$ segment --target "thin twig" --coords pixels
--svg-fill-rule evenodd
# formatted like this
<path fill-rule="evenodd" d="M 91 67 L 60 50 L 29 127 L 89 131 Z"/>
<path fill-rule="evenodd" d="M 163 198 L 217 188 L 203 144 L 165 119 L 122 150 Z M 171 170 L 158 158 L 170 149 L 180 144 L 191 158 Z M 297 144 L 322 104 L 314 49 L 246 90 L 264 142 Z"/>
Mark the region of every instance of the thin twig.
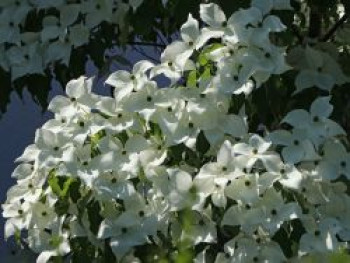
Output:
<path fill-rule="evenodd" d="M 156 28 L 153 29 L 156 31 L 160 41 L 162 42 L 162 44 L 166 46 L 168 43 L 166 42 L 168 42 L 166 38 L 161 31 Z"/>
<path fill-rule="evenodd" d="M 294 24 L 292 24 L 291 27 L 291 29 L 293 33 L 297 38 L 300 43 L 303 43 L 303 39 L 304 39 L 300 32 L 299 31 L 296 25 Z"/>
<path fill-rule="evenodd" d="M 313 39 L 318 39 L 321 33 L 322 20 L 322 16 L 317 5 L 311 5 L 310 9 L 309 18 L 309 29 L 308 36 Z"/>
<path fill-rule="evenodd" d="M 160 61 L 148 55 L 142 50 L 138 49 L 134 46 L 131 47 L 135 50 L 135 51 L 139 53 L 145 57 L 151 60 L 156 63 L 160 63 L 158 62 Z"/>
<path fill-rule="evenodd" d="M 340 26 L 344 23 L 345 23 L 348 18 L 347 14 L 344 14 L 330 29 L 321 39 L 321 41 L 325 42 L 331 38 Z"/>
<path fill-rule="evenodd" d="M 128 44 L 126 45 L 142 46 L 151 46 L 164 48 L 167 46 L 162 44 L 151 42 L 135 42 L 131 41 L 126 43 Z"/>

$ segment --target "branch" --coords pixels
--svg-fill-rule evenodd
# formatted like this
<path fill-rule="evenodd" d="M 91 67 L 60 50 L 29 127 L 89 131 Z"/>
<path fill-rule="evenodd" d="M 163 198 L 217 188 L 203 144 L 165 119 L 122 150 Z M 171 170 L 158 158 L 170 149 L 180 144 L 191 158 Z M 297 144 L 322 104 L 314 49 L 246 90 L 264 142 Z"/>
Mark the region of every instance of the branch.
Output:
<path fill-rule="evenodd" d="M 322 21 L 322 16 L 320 12 L 319 13 L 319 9 L 316 5 L 312 5 L 310 8 L 309 21 L 309 30 L 308 35 L 309 37 L 314 39 L 318 39 L 321 33 Z"/>
<path fill-rule="evenodd" d="M 144 46 L 151 46 L 164 48 L 167 46 L 162 44 L 150 42 L 135 42 L 131 41 L 126 43 L 128 45 Z"/>
<path fill-rule="evenodd" d="M 155 32 L 156 30 L 157 36 L 158 36 L 160 41 L 161 41 L 163 45 L 167 45 L 167 41 L 168 42 L 166 38 L 162 32 L 158 29 L 154 27 Z"/>
<path fill-rule="evenodd" d="M 320 40 L 325 42 L 331 38 L 337 30 L 348 18 L 347 14 L 344 14 L 330 29 L 322 38 L 322 39 Z"/>
<path fill-rule="evenodd" d="M 135 50 L 135 51 L 139 53 L 145 57 L 151 60 L 156 63 L 160 63 L 158 60 L 150 56 L 143 51 L 144 50 L 138 49 L 134 46 L 131 47 Z"/>
<path fill-rule="evenodd" d="M 303 44 L 303 37 L 299 31 L 296 25 L 294 24 L 292 24 L 291 27 L 291 29 L 293 33 L 297 38 L 301 45 L 302 42 Z"/>

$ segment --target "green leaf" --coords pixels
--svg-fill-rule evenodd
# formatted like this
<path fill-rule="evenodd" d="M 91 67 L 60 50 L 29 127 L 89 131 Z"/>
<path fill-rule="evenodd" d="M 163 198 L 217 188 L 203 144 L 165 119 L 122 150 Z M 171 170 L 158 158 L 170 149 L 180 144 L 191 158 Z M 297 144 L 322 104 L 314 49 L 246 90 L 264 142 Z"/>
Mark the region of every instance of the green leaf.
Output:
<path fill-rule="evenodd" d="M 189 87 L 196 87 L 197 81 L 197 72 L 198 71 L 195 70 L 191 71 L 188 75 L 186 85 Z"/>
<path fill-rule="evenodd" d="M 63 257 L 59 256 L 54 256 L 56 257 L 51 257 L 49 262 L 56 263 L 63 263 L 64 261 L 63 262 Z"/>
<path fill-rule="evenodd" d="M 193 262 L 194 254 L 193 256 L 193 251 L 190 249 L 183 249 L 185 250 L 180 250 L 179 253 L 176 258 L 175 262 L 178 263 L 191 263 Z"/>
<path fill-rule="evenodd" d="M 105 62 L 104 59 L 104 53 L 106 48 L 107 48 L 106 44 L 102 43 L 100 40 L 102 36 L 97 36 L 95 39 L 91 40 L 88 46 L 88 51 L 90 56 L 92 60 L 99 69 L 102 68 Z"/>
<path fill-rule="evenodd" d="M 17 245 L 21 245 L 22 241 L 21 243 L 21 231 L 18 229 L 16 229 L 14 233 L 14 239 Z"/>
<path fill-rule="evenodd" d="M 210 45 L 203 50 L 203 54 L 207 54 L 215 50 L 225 46 L 224 44 L 220 43 L 214 43 Z"/>
<path fill-rule="evenodd" d="M 75 263 L 80 263 L 95 262 L 94 260 L 96 257 L 96 253 L 97 248 L 89 241 L 87 237 L 75 237 L 70 240 L 70 243 L 72 251 L 72 255 L 71 260 L 70 262 Z"/>
<path fill-rule="evenodd" d="M 99 204 L 99 202 L 94 200 L 94 201 L 89 202 L 86 207 L 90 224 L 90 230 L 96 235 L 97 235 L 99 228 L 100 225 L 103 219 L 100 214 L 101 208 Z"/>
<path fill-rule="evenodd" d="M 106 262 L 116 262 L 116 258 L 112 250 L 110 244 L 110 242 L 107 238 L 105 241 L 103 254 L 101 256 L 101 263 Z"/>
<path fill-rule="evenodd" d="M 52 169 L 49 173 L 48 179 L 48 183 L 52 190 L 54 194 L 58 196 L 59 198 L 61 195 L 61 187 L 59 185 L 59 180 L 56 175 L 54 169 Z"/>
<path fill-rule="evenodd" d="M 114 136 L 116 137 L 121 141 L 124 146 L 129 137 L 126 132 L 125 129 L 123 132 L 119 133 L 116 135 Z"/>
<path fill-rule="evenodd" d="M 63 197 L 63 198 L 67 196 L 68 190 L 69 190 L 72 183 L 76 181 L 77 180 L 73 178 L 69 178 L 64 182 L 63 187 L 63 189 L 61 191 L 61 197 Z"/>
<path fill-rule="evenodd" d="M 196 142 L 196 151 L 203 155 L 209 150 L 210 146 L 209 142 L 208 141 L 203 132 L 204 131 L 201 131 L 198 136 Z"/>
<path fill-rule="evenodd" d="M 201 53 L 198 58 L 198 61 L 201 66 L 203 66 L 207 65 L 208 61 L 207 57 L 205 53 Z"/>
<path fill-rule="evenodd" d="M 147 245 L 138 246 L 136 251 L 135 252 L 135 256 L 141 260 L 141 262 L 148 263 L 155 263 L 153 262 L 162 263 L 167 263 L 171 262 L 166 259 L 166 257 L 167 251 L 162 247 L 156 245 L 146 244 Z M 157 259 L 157 260 L 154 259 L 158 258 Z"/>
<path fill-rule="evenodd" d="M 106 136 L 106 132 L 103 130 L 100 131 L 94 134 L 89 137 L 89 140 L 91 144 L 91 148 L 93 149 L 96 148 L 96 147 L 98 143 L 102 138 Z"/>
<path fill-rule="evenodd" d="M 151 122 L 149 122 L 149 127 L 151 128 L 147 130 L 145 135 L 148 139 L 151 136 L 157 140 L 160 141 L 162 141 L 163 135 L 162 131 L 160 127 L 157 123 Z M 141 125 L 146 126 L 146 123 L 142 121 L 144 123 Z"/>
<path fill-rule="evenodd" d="M 80 76 L 85 74 L 85 65 L 87 61 L 87 50 L 85 46 L 84 46 L 73 50 L 72 54 L 70 59 L 69 68 L 66 67 L 58 63 L 55 64 L 55 73 L 57 78 L 60 82 L 63 87 L 65 87 L 67 82 L 72 78 L 77 78 Z"/>
<path fill-rule="evenodd" d="M 10 102 L 10 97 L 13 90 L 11 84 L 11 80 L 10 75 L 1 68 L 0 69 L 0 80 L 2 84 L 0 100 L 0 119 L 2 115 L 2 114 L 6 112 L 7 108 L 7 106 Z"/>
<path fill-rule="evenodd" d="M 68 213 L 68 211 L 70 204 L 69 200 L 66 198 L 60 198 L 56 201 L 55 206 L 55 213 L 56 211 L 57 215 L 62 216 Z"/>
<path fill-rule="evenodd" d="M 333 263 L 346 263 L 350 262 L 350 255 L 345 252 L 347 251 L 340 251 L 336 253 L 332 253 L 329 258 L 330 258 L 330 262 Z"/>
<path fill-rule="evenodd" d="M 52 190 L 54 194 L 56 194 L 58 197 L 63 199 L 68 197 L 68 193 L 70 189 L 71 185 L 77 181 L 77 179 L 71 177 L 61 176 L 56 176 L 55 171 L 54 169 L 49 172 L 48 183 Z"/>
<path fill-rule="evenodd" d="M 202 80 L 206 80 L 210 79 L 212 75 L 211 72 L 211 67 L 207 65 L 207 66 L 204 71 L 200 77 Z"/>
<path fill-rule="evenodd" d="M 33 75 L 24 76 L 15 80 L 13 84 L 14 88 L 21 94 L 25 87 L 31 95 L 33 101 L 41 107 L 43 112 L 47 110 L 48 104 L 48 98 L 49 92 L 51 88 L 50 83 L 51 79 L 50 77 L 38 74 L 31 74 Z"/>
<path fill-rule="evenodd" d="M 80 189 L 81 183 L 79 180 L 74 180 L 70 185 L 69 196 L 74 203 L 77 203 L 78 201 L 81 197 Z"/>

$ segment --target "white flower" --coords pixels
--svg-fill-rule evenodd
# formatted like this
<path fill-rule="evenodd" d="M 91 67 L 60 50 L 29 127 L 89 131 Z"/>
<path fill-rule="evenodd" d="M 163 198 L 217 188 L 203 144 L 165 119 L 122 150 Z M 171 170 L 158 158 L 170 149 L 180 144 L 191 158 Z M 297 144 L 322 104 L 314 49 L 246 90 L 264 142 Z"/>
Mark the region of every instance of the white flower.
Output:
<path fill-rule="evenodd" d="M 115 172 L 105 173 L 98 176 L 94 182 L 93 187 L 97 192 L 97 198 L 102 200 L 121 199 L 123 200 L 131 196 L 136 192 L 134 187 L 132 183 L 127 180 L 128 176 L 125 172 L 119 172 L 113 171 Z"/>
<path fill-rule="evenodd" d="M 200 7 L 200 16 L 203 22 L 207 24 L 210 27 L 205 27 L 202 29 L 203 41 L 205 42 L 210 39 L 213 38 L 218 38 L 222 37 L 227 30 L 227 20 L 226 16 L 219 6 L 218 5 L 213 3 L 208 3 L 210 4 L 201 4 Z"/>
<path fill-rule="evenodd" d="M 102 97 L 96 104 L 94 108 L 90 110 L 91 112 L 101 116 L 104 120 L 101 124 L 104 128 L 107 134 L 113 134 L 116 132 L 118 133 L 128 129 L 136 130 L 140 130 L 141 128 L 136 119 L 135 113 L 125 111 L 114 98 Z"/>
<path fill-rule="evenodd" d="M 180 30 L 181 37 L 183 41 L 179 43 L 182 43 L 186 45 L 187 45 L 187 49 L 182 51 L 183 52 L 179 53 L 175 60 L 177 64 L 181 67 L 184 67 L 188 59 L 192 54 L 195 50 L 197 50 L 203 46 L 204 42 L 201 41 L 198 21 L 190 14 L 189 15 L 187 21 L 183 24 Z M 173 42 L 173 44 L 175 43 L 177 42 Z"/>
<path fill-rule="evenodd" d="M 197 89 L 189 88 L 184 88 L 182 94 L 183 98 L 186 103 L 184 110 L 188 113 L 195 126 L 199 127 L 203 131 L 216 128 L 219 124 L 217 121 L 220 117 L 227 112 L 229 106 L 229 102 L 226 96 L 218 92 L 214 89 L 209 88 L 210 86 L 206 82 L 202 81 Z"/>
<path fill-rule="evenodd" d="M 235 260 L 240 260 L 236 262 L 282 262 L 286 259 L 282 250 L 277 242 L 271 241 L 266 242 L 262 243 L 258 243 L 255 239 L 249 236 L 239 235 L 225 244 L 225 248 L 226 254 L 222 255 L 227 259 L 231 259 L 232 260 L 227 262 L 235 262 Z M 214 261 L 218 263 L 222 261 Z"/>
<path fill-rule="evenodd" d="M 82 23 L 78 24 L 74 24 L 74 25 L 70 27 L 68 34 L 68 40 L 71 45 L 75 48 L 83 45 L 87 43 L 88 43 L 90 33 L 88 28 Z"/>
<path fill-rule="evenodd" d="M 247 9 L 240 10 L 232 14 L 232 16 L 227 20 L 227 25 L 233 34 L 228 36 L 228 39 L 232 38 L 234 42 L 241 42 L 247 44 L 252 44 L 256 45 L 260 47 L 264 47 L 270 44 L 269 37 L 269 32 L 280 32 L 286 29 L 286 28 L 277 16 L 269 15 L 264 17 L 262 10 L 253 6 L 251 8 Z"/>
<path fill-rule="evenodd" d="M 30 221 L 30 228 L 43 230 L 46 228 L 50 228 L 52 224 L 54 224 L 55 220 L 57 216 L 54 210 L 54 207 L 49 204 L 49 202 L 45 203 L 40 202 L 36 202 L 31 206 L 32 214 Z"/>
<path fill-rule="evenodd" d="M 130 96 L 134 91 L 138 91 L 144 88 L 148 82 L 148 78 L 146 72 L 154 66 L 153 64 L 147 61 L 140 61 L 134 65 L 132 73 L 122 70 L 117 71 L 111 74 L 107 79 L 105 83 L 115 88 L 114 93 L 115 98 L 119 102 L 125 97 Z"/>
<path fill-rule="evenodd" d="M 63 5 L 59 7 L 60 17 L 60 24 L 67 27 L 75 23 L 80 13 L 80 7 L 82 7 L 78 4 L 66 4 L 68 5 Z"/>
<path fill-rule="evenodd" d="M 271 133 L 268 136 L 274 144 L 286 146 L 282 149 L 282 154 L 284 161 L 290 164 L 294 164 L 298 163 L 303 160 L 304 161 L 317 160 L 319 157 L 316 152 L 313 144 L 308 138 L 308 133 L 306 129 L 294 129 L 290 132 L 286 130 L 278 130 Z"/>
<path fill-rule="evenodd" d="M 243 48 L 235 52 L 233 56 L 222 61 L 217 65 L 220 69 L 219 73 L 214 77 L 214 82 L 220 91 L 225 93 L 242 94 L 240 93 L 248 94 L 252 91 L 254 87 L 254 83 L 250 78 L 255 72 L 254 65 L 258 63 L 256 57 L 251 55 L 245 48 Z"/>
<path fill-rule="evenodd" d="M 6 8 L 4 9 L 3 9 L 0 15 L 0 36 L 1 38 L 0 43 L 2 44 L 7 42 L 8 43 L 18 43 L 20 40 L 20 30 L 17 23 L 13 22 L 14 16 L 16 9 L 12 8 Z"/>
<path fill-rule="evenodd" d="M 318 252 L 322 253 L 328 251 L 334 251 L 338 249 L 341 245 L 338 241 L 335 235 L 339 227 L 337 220 L 330 218 L 326 218 L 318 222 L 314 222 L 313 227 L 308 228 L 306 229 L 307 233 L 302 236 L 300 240 L 300 248 L 299 248 L 301 255 L 309 252 Z"/>
<path fill-rule="evenodd" d="M 290 0 L 253 0 L 251 4 L 251 5 L 256 7 L 260 9 L 264 15 L 268 13 L 272 10 L 291 10 L 292 8 L 290 4 Z"/>
<path fill-rule="evenodd" d="M 121 213 L 118 217 L 112 220 L 106 219 L 101 223 L 98 234 L 98 238 L 106 238 L 111 237 L 110 244 L 113 252 L 119 260 L 122 257 L 135 246 L 143 244 L 147 242 L 147 235 L 155 235 L 157 230 L 157 222 L 152 210 L 149 211 L 142 197 L 136 194 L 124 200 L 123 204 L 125 211 Z"/>
<path fill-rule="evenodd" d="M 132 8 L 134 12 L 138 9 L 138 8 L 143 2 L 143 0 L 129 0 L 129 4 Z"/>
<path fill-rule="evenodd" d="M 261 207 L 263 207 L 265 215 L 261 221 L 261 225 L 272 235 L 276 233 L 280 228 L 285 221 L 289 221 L 300 217 L 302 213 L 300 206 L 294 202 L 285 203 L 280 193 L 272 188 L 265 192 L 261 201 L 260 202 Z"/>
<path fill-rule="evenodd" d="M 29 163 L 22 163 L 18 165 L 12 173 L 11 176 L 12 178 L 16 178 L 18 180 L 25 179 L 29 177 L 33 174 L 35 169 L 34 165 L 33 165 Z"/>
<path fill-rule="evenodd" d="M 42 9 L 53 7 L 58 7 L 63 5 L 64 1 L 65 0 L 31 0 L 32 4 L 37 7 L 37 8 Z"/>
<path fill-rule="evenodd" d="M 11 65 L 11 75 L 12 81 L 27 74 L 44 74 L 43 60 L 42 55 L 41 48 L 38 43 L 34 42 L 35 43 L 30 43 L 20 47 L 18 46 L 13 46 L 6 51 L 6 56 Z"/>
<path fill-rule="evenodd" d="M 318 174 L 323 178 L 330 180 L 334 180 L 341 176 L 346 176 L 349 180 L 350 176 L 350 153 L 346 149 L 343 144 L 338 141 L 329 140 L 324 144 L 322 151 L 322 158 L 319 163 L 316 169 Z"/>
<path fill-rule="evenodd" d="M 168 177 L 169 175 L 168 190 L 169 188 L 167 198 L 171 206 L 171 210 L 174 211 L 180 210 L 186 208 L 200 208 L 199 199 L 195 191 L 196 191 L 195 187 L 193 184 L 191 175 L 186 172 L 180 170 L 175 168 L 171 169 L 167 169 Z"/>
<path fill-rule="evenodd" d="M 244 174 L 246 173 L 241 172 L 241 175 L 227 186 L 225 190 L 225 195 L 236 201 L 242 202 L 242 203 L 250 205 L 256 203 L 266 190 L 272 186 L 273 184 L 279 177 L 278 175 L 266 172 L 260 175 L 257 173 Z"/>
<path fill-rule="evenodd" d="M 8 190 L 7 195 L 7 200 L 11 201 L 12 202 L 16 201 L 25 200 L 28 202 L 36 202 L 39 198 L 42 192 L 42 188 L 45 182 L 45 178 L 42 177 L 41 173 L 35 172 L 32 176 L 22 179 L 17 180 L 17 184 L 13 186 Z"/>
<path fill-rule="evenodd" d="M 16 159 L 16 162 L 34 162 L 38 156 L 40 152 L 40 149 L 34 144 L 30 144 L 32 145 L 27 146 L 24 151 L 22 155 Z"/>
<path fill-rule="evenodd" d="M 99 163 L 97 157 L 92 159 L 91 148 L 91 144 L 86 144 L 86 145 L 75 148 L 71 154 L 69 159 L 59 165 L 59 169 L 57 171 L 57 175 L 77 177 L 81 179 L 85 185 L 91 187 L 93 182 L 97 177 L 99 173 L 98 170 L 98 165 Z"/>
<path fill-rule="evenodd" d="M 268 151 L 272 143 L 268 141 L 266 141 L 261 137 L 258 135 L 254 134 L 249 138 L 248 143 L 238 143 L 233 146 L 233 150 L 234 156 L 236 156 L 238 164 L 239 163 L 241 163 L 241 167 L 245 167 L 250 168 L 255 164 L 257 160 L 262 160 L 267 156 L 272 155 Z"/>
<path fill-rule="evenodd" d="M 247 137 L 248 133 L 247 132 L 248 130 L 247 123 L 244 118 L 238 115 L 231 114 L 227 115 L 218 115 L 217 123 L 219 124 L 214 129 L 206 130 L 205 129 L 204 133 L 209 142 L 213 148 L 219 148 L 224 140 L 225 135 L 227 134 L 239 140 Z"/>
<path fill-rule="evenodd" d="M 221 207 L 225 207 L 227 202 L 226 195 L 225 197 L 224 193 L 226 186 L 230 184 L 239 175 L 236 171 L 235 163 L 231 153 L 232 149 L 231 143 L 226 140 L 219 150 L 217 158 L 217 162 L 209 163 L 205 164 L 201 169 L 194 179 L 193 182 L 200 195 L 204 195 L 204 199 L 205 198 L 210 195 L 213 203 L 217 206 Z"/>
<path fill-rule="evenodd" d="M 66 27 L 67 25 L 63 23 L 55 16 L 45 16 L 42 23 L 43 29 L 41 32 L 41 41 L 43 42 L 47 42 L 56 38 L 60 37 L 62 35 L 63 37 L 66 33 Z M 75 18 L 78 15 L 76 14 Z"/>
<path fill-rule="evenodd" d="M 99 25 L 102 21 L 105 21 L 110 22 L 112 17 L 112 9 L 113 11 L 112 1 L 98 0 L 94 1 L 84 1 L 81 5 L 81 10 L 85 15 L 86 13 L 85 21 L 85 25 L 90 29 L 92 29 Z"/>
<path fill-rule="evenodd" d="M 298 67 L 301 68 L 300 72 L 295 80 L 296 89 L 295 94 L 305 89 L 315 86 L 319 88 L 330 92 L 334 85 L 337 84 L 342 85 L 346 80 L 346 78 L 341 70 L 339 66 L 335 61 L 329 54 L 307 46 L 303 54 L 305 62 Z M 298 53 L 292 53 L 295 57 Z"/>
<path fill-rule="evenodd" d="M 329 102 L 331 97 L 319 97 L 311 104 L 310 109 L 310 113 L 302 109 L 297 109 L 290 112 L 286 115 L 282 121 L 291 125 L 295 128 L 307 130 L 309 139 L 317 146 L 324 142 L 326 138 L 332 137 L 336 135 L 342 135 L 346 133 L 341 126 L 328 118 L 333 110 L 333 106 Z"/>
<path fill-rule="evenodd" d="M 193 53 L 196 50 L 200 49 L 209 39 L 214 38 L 221 36 L 221 33 L 218 31 L 207 30 L 207 28 L 203 28 L 200 32 L 198 21 L 189 13 L 188 19 L 185 24 L 183 24 L 180 30 L 181 37 L 183 41 L 187 46 L 187 50 L 185 50 L 181 53 L 180 53 L 176 59 L 176 61 L 183 69 L 188 59 Z M 212 15 L 206 6 L 210 6 L 209 9 L 213 7 L 218 9 L 218 6 L 214 4 L 210 4 L 206 5 L 202 4 L 200 11 L 202 17 L 208 15 L 207 18 L 210 19 L 208 16 Z M 219 9 L 215 10 L 219 12 Z M 209 11 L 209 14 L 205 13 Z"/>
<path fill-rule="evenodd" d="M 133 93 L 132 96 L 129 96 L 124 99 L 120 104 L 122 104 L 124 109 L 129 112 L 137 112 L 144 118 L 147 123 L 149 122 L 153 114 L 155 114 L 156 109 L 155 104 L 157 100 L 157 87 L 155 82 L 147 82 L 149 83 L 145 83 L 142 89 Z"/>
<path fill-rule="evenodd" d="M 71 49 L 72 49 L 71 45 L 69 42 L 69 37 L 66 36 L 66 37 L 58 39 L 58 40 L 51 43 L 50 43 L 45 51 L 43 58 L 44 59 L 44 63 L 47 67 L 53 61 L 59 61 L 63 64 L 67 66 L 69 66 L 69 61 L 71 53 Z"/>
<path fill-rule="evenodd" d="M 90 109 L 96 104 L 98 97 L 95 95 L 91 94 L 91 91 L 93 83 L 93 78 L 89 79 L 83 76 L 77 79 L 72 80 L 67 83 L 66 92 L 68 98 L 63 96 L 58 95 L 51 101 L 49 105 L 49 109 L 55 113 L 58 113 L 62 116 L 68 118 L 72 118 L 76 115 L 90 113 Z"/>
<path fill-rule="evenodd" d="M 24 229 L 28 229 L 32 211 L 31 208 L 31 203 L 22 200 L 16 201 L 12 201 L 8 202 L 7 202 L 1 205 L 1 206 L 3 210 L 2 215 L 4 218 L 8 218 L 8 219 L 5 224 L 4 233 L 4 235 L 5 239 L 6 239 L 11 236 L 15 235 L 16 232 Z"/>
<path fill-rule="evenodd" d="M 143 136 L 139 135 L 135 135 L 128 138 L 124 145 L 118 138 L 107 136 L 101 139 L 98 144 L 98 148 L 102 154 L 96 157 L 97 163 L 97 168 L 107 171 L 122 171 L 128 173 L 129 178 L 136 177 L 139 173 L 140 166 L 139 153 L 144 150 L 149 148 L 149 145 L 147 141 Z"/>
<path fill-rule="evenodd" d="M 274 174 L 278 176 L 280 176 L 278 180 L 284 187 L 292 189 L 296 189 L 296 190 L 301 188 L 302 178 L 303 180 L 302 175 L 300 171 L 293 165 L 283 163 L 280 158 L 276 155 L 272 155 L 267 157 L 263 160 L 264 165 L 268 172 Z"/>
<path fill-rule="evenodd" d="M 33 228 L 29 230 L 28 246 L 35 252 L 40 254 L 37 259 L 36 263 L 44 263 L 49 262 L 50 257 L 59 256 L 63 256 L 69 253 L 71 249 L 68 238 L 69 233 L 63 230 L 62 225 L 65 218 L 58 218 L 54 223 L 50 229 L 50 233 L 42 229 Z"/>
<path fill-rule="evenodd" d="M 263 82 L 267 81 L 271 74 L 281 74 L 290 69 L 292 69 L 286 64 L 285 57 L 285 48 L 281 47 L 278 47 L 274 45 L 270 44 L 263 47 L 263 49 L 257 48 L 251 48 L 249 51 L 255 56 L 257 61 L 256 70 L 257 72 L 253 74 L 253 78 L 258 82 L 257 87 L 260 87 Z M 263 74 L 261 73 L 266 73 L 266 78 L 259 80 L 259 74 Z"/>
<path fill-rule="evenodd" d="M 161 74 L 164 74 L 168 78 L 174 83 L 180 79 L 184 71 L 192 70 L 196 68 L 194 64 L 190 59 L 183 60 L 178 56 L 184 52 L 193 52 L 188 50 L 188 43 L 177 41 L 167 46 L 161 55 L 161 64 L 157 65 L 153 67 L 150 73 L 150 77 L 152 78 Z M 185 58 L 188 56 L 186 54 Z"/>
<path fill-rule="evenodd" d="M 181 235 L 180 240 L 186 240 L 194 243 L 192 245 L 196 245 L 200 243 L 213 243 L 216 241 L 217 235 L 216 225 L 215 224 L 206 214 L 202 215 L 197 212 L 193 212 L 193 213 L 187 215 L 190 217 L 189 222 L 185 229 L 183 229 Z"/>
<path fill-rule="evenodd" d="M 66 161 L 70 160 L 71 153 L 73 148 L 73 146 L 69 138 L 65 135 L 61 133 L 55 133 L 45 129 L 40 129 L 36 131 L 35 143 L 39 150 L 40 148 L 40 152 L 37 158 L 38 164 L 40 168 L 47 167 L 51 168 L 57 164 L 62 161 Z"/>
<path fill-rule="evenodd" d="M 339 227 L 336 232 L 340 239 L 345 241 L 349 241 L 350 237 L 350 222 L 349 224 L 350 212 L 349 205 L 350 199 L 348 195 L 344 192 L 339 194 L 340 191 L 333 191 L 329 196 L 329 202 L 319 206 L 316 211 L 319 212 L 322 218 L 336 218 L 339 224 Z"/>

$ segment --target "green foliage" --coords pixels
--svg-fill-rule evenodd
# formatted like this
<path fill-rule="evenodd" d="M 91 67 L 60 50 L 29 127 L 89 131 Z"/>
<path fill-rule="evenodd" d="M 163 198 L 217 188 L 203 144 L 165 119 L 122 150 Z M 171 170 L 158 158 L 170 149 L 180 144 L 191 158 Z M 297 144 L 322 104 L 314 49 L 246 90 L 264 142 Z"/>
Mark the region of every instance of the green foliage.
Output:
<path fill-rule="evenodd" d="M 73 183 L 77 182 L 77 179 L 70 177 L 60 176 L 56 176 L 54 171 L 53 169 L 50 173 L 48 181 L 49 185 L 54 193 L 60 198 L 67 198 L 70 190 Z"/>
<path fill-rule="evenodd" d="M 72 238 L 70 243 L 73 252 L 71 256 L 71 263 L 84 263 L 91 262 L 91 258 L 95 258 L 96 250 L 95 246 L 89 241 L 87 237 L 74 237 L 76 238 Z"/>
<path fill-rule="evenodd" d="M 324 255 L 309 255 L 302 258 L 301 261 L 303 263 L 316 263 L 322 261 L 324 261 L 326 257 L 327 262 L 334 263 L 346 263 L 350 262 L 350 256 L 348 252 L 344 250 L 345 251 L 341 250 L 340 251 L 334 252 L 333 253 L 327 252 L 326 251 Z"/>

